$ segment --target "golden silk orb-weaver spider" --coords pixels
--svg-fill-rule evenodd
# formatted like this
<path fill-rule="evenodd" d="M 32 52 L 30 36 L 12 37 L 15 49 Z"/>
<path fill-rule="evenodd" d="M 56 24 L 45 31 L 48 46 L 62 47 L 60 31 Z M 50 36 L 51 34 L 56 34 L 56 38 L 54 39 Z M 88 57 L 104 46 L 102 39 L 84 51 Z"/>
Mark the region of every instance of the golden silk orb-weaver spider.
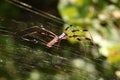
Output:
<path fill-rule="evenodd" d="M 44 44 L 48 47 L 52 47 L 56 44 L 54 43 L 58 43 L 58 46 L 57 47 L 61 46 L 60 45 L 60 41 L 64 39 L 67 39 L 72 38 L 77 40 L 81 42 L 82 42 L 86 40 L 92 44 L 94 44 L 91 34 L 88 30 L 84 29 L 83 30 L 75 29 L 70 29 L 74 26 L 70 25 L 64 29 L 64 31 L 61 35 L 57 36 L 56 34 L 51 31 L 46 29 L 46 28 L 43 27 L 43 25 L 40 26 L 34 26 L 26 29 L 20 32 L 21 34 L 22 32 L 22 37 L 24 40 L 31 41 L 36 43 L 41 42 L 46 43 Z M 90 36 L 90 38 L 86 37 L 86 33 L 88 33 Z M 79 34 L 75 32 L 83 33 L 81 34 Z M 69 34 L 68 31 L 69 32 L 71 32 L 70 36 Z M 82 34 L 85 33 L 84 35 Z"/>
<path fill-rule="evenodd" d="M 80 30 L 78 29 L 73 29 L 69 31 L 73 34 L 71 35 L 69 35 L 69 33 L 67 31 L 74 26 L 70 25 L 69 26 L 65 28 L 63 33 L 61 35 L 57 36 L 54 37 L 51 41 L 46 44 L 46 46 L 51 47 L 56 43 L 58 42 L 58 46 L 59 48 L 60 41 L 64 39 L 74 38 L 75 39 L 81 42 L 85 40 L 89 41 L 90 43 L 94 44 L 93 41 L 91 34 L 87 29 Z M 89 38 L 84 35 L 89 34 L 90 36 L 90 38 Z M 82 35 L 84 34 L 78 34 L 80 33 L 82 33 L 81 32 L 86 34 Z M 76 34 L 76 32 L 80 32 L 78 33 Z"/>
<path fill-rule="evenodd" d="M 56 36 L 50 41 L 46 44 L 47 47 L 51 47 L 54 46 L 55 43 L 58 43 L 57 49 L 58 47 L 59 49 L 61 40 L 65 39 L 69 39 L 72 38 L 80 42 L 82 47 L 83 47 L 83 49 L 86 55 L 86 47 L 84 46 L 87 46 L 83 43 L 86 42 L 86 41 L 90 43 L 91 46 L 92 44 L 91 48 L 93 45 L 94 49 L 95 47 L 98 52 L 99 52 L 96 45 L 93 40 L 91 33 L 86 29 L 69 29 L 73 27 L 74 26 L 70 25 L 69 26 L 65 28 L 63 33 L 61 34 L 62 35 Z M 88 37 L 85 35 L 89 35 L 89 37 Z M 69 34 L 70 31 L 72 34 Z M 80 33 L 80 34 L 79 35 L 79 33 Z M 89 45 L 89 47 L 90 47 L 90 46 Z"/>

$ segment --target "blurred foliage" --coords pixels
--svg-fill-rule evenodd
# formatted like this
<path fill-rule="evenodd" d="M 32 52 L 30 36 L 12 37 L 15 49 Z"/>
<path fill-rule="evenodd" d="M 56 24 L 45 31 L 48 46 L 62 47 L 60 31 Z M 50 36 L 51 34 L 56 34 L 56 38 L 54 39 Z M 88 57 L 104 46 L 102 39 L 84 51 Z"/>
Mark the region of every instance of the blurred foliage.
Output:
<path fill-rule="evenodd" d="M 13 5 L 8 3 L 5 0 L 1 0 L 0 3 L 0 80 L 119 80 L 120 78 L 120 26 L 120 4 L 119 0 L 59 0 L 59 5 L 57 0 L 49 0 L 51 1 L 45 0 L 37 0 L 39 1 L 31 0 L 20 0 L 31 5 L 41 10 L 43 10 L 57 16 L 60 16 L 57 11 L 57 5 L 58 3 L 58 8 L 61 15 L 66 24 L 61 24 L 57 23 L 54 21 L 32 13 L 14 6 Z M 83 46 L 74 39 L 75 40 L 64 40 L 60 43 L 62 48 L 58 49 L 56 47 L 48 48 L 40 42 L 39 44 L 33 43 L 35 42 L 24 41 L 21 37 L 21 31 L 34 25 L 40 25 L 42 24 L 49 30 L 55 33 L 56 34 L 61 34 L 62 32 L 62 26 L 67 26 L 65 25 L 71 24 L 76 25 L 72 28 L 75 29 L 88 29 L 92 34 L 95 43 L 97 44 L 100 54 L 98 54 L 97 50 L 93 46 L 91 47 L 87 42 L 85 45 L 86 50 L 85 50 L 84 50 Z M 84 35 L 85 33 L 78 32 L 74 34 L 77 34 Z M 44 37 L 39 37 L 42 39 L 46 40 L 46 38 Z M 69 35 L 73 35 L 73 33 L 69 32 L 68 33 Z M 20 33 L 20 34 L 15 35 L 16 32 Z"/>
<path fill-rule="evenodd" d="M 101 54 L 108 57 L 108 58 L 112 56 L 110 55 L 118 55 L 116 56 L 119 58 L 115 59 L 117 57 L 111 57 L 116 60 L 118 60 L 114 62 L 119 62 L 120 58 L 119 56 L 120 54 L 120 43 L 119 45 L 120 39 L 120 23 L 119 25 L 120 17 L 120 12 L 119 5 L 120 5 L 118 0 L 86 0 L 88 1 L 80 0 L 60 0 L 59 8 L 60 12 L 62 15 L 62 17 L 65 21 L 73 24 L 78 25 L 81 27 L 89 29 L 93 34 L 92 34 L 96 43 L 98 43 L 101 48 L 100 49 Z M 108 59 L 108 61 L 113 62 L 115 61 L 110 61 L 113 59 Z"/>

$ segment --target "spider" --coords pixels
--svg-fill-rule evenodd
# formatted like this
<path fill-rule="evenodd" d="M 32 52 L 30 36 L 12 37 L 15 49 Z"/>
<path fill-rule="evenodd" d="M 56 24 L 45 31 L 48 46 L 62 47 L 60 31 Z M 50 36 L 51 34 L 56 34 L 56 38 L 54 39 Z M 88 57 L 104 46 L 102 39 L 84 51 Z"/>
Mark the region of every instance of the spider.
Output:
<path fill-rule="evenodd" d="M 73 26 L 71 25 L 67 27 L 66 27 L 64 31 L 61 35 L 57 36 L 54 37 L 54 39 L 47 43 L 46 46 L 51 47 L 56 43 L 58 42 L 59 43 L 58 46 L 59 46 L 61 40 L 64 39 L 73 38 L 81 42 L 84 40 L 86 40 L 90 42 L 92 44 L 94 44 L 93 41 L 91 34 L 87 29 L 80 30 L 76 29 L 78 30 L 74 30 L 70 31 L 74 34 L 71 36 L 70 37 L 67 33 L 67 31 Z M 88 32 L 90 35 L 91 39 L 82 35 L 76 35 L 75 32 Z"/>
<path fill-rule="evenodd" d="M 45 44 L 47 47 L 51 47 L 55 46 L 55 43 L 58 43 L 57 48 L 61 47 L 60 46 L 60 44 L 61 40 L 66 39 L 73 38 L 81 42 L 84 47 L 83 41 L 87 40 L 88 41 L 92 44 L 94 44 L 92 37 L 90 32 L 86 29 L 81 30 L 77 29 L 70 30 L 70 28 L 74 27 L 71 25 L 70 25 L 64 29 L 64 31 L 61 35 L 57 36 L 56 34 L 51 31 L 44 28 L 42 24 L 39 28 L 39 26 L 34 26 L 26 29 L 20 32 L 22 36 L 21 35 L 22 39 L 29 41 L 31 41 L 37 43 L 42 42 L 47 44 Z M 75 34 L 75 32 L 78 32 L 89 33 L 91 38 L 86 37 L 85 35 Z M 66 31 L 69 31 L 73 33 L 73 35 L 68 35 L 70 34 Z"/>

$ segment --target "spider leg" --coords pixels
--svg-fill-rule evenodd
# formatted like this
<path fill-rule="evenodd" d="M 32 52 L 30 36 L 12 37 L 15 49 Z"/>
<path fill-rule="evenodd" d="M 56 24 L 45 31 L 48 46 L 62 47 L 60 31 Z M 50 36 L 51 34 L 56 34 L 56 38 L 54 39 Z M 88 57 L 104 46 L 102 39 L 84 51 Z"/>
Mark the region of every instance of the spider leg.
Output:
<path fill-rule="evenodd" d="M 86 50 L 85 45 L 83 42 L 88 41 L 90 44 L 91 45 L 95 47 L 98 53 L 99 54 L 100 54 L 98 49 L 96 45 L 93 40 L 92 36 L 89 37 L 91 38 L 87 37 L 86 37 L 82 35 L 71 35 L 73 36 L 68 36 L 68 38 L 74 38 L 78 40 L 78 42 L 79 40 L 84 49 L 84 50 L 86 54 Z"/>
<path fill-rule="evenodd" d="M 79 40 L 84 50 L 85 55 L 86 57 L 86 48 L 83 42 L 80 38 L 77 38 L 78 42 Z"/>
<path fill-rule="evenodd" d="M 82 31 L 87 32 L 88 32 L 91 38 L 91 40 L 88 38 L 85 39 L 88 40 L 92 43 L 93 43 L 93 44 L 96 49 L 99 55 L 100 53 L 96 44 L 95 43 L 93 38 L 91 32 L 85 29 Z"/>
<path fill-rule="evenodd" d="M 24 38 L 28 36 L 32 36 L 32 37 L 39 32 L 37 30 L 40 30 L 40 28 L 38 26 L 34 26 L 23 30 L 23 31 L 20 32 L 20 34 L 22 39 L 27 40 L 27 41 L 31 41 L 30 39 Z M 36 42 L 36 39 L 35 42 Z M 32 40 L 33 41 L 33 40 Z"/>
<path fill-rule="evenodd" d="M 88 34 L 89 34 L 90 38 L 87 38 L 83 37 L 90 42 L 95 46 L 96 46 L 93 39 L 92 34 L 86 29 L 82 29 L 84 30 L 72 30 L 72 31 L 75 35 L 75 32 L 84 32 Z M 73 36 L 74 36 L 74 35 L 73 34 Z"/>
<path fill-rule="evenodd" d="M 31 26 L 33 27 L 27 28 L 21 31 L 16 33 L 17 34 L 21 36 L 25 36 L 31 34 L 33 34 L 39 30 L 41 30 L 41 27 L 35 26 Z"/>
<path fill-rule="evenodd" d="M 95 46 L 96 48 L 95 42 L 94 44 L 93 38 L 90 32 L 86 29 L 80 30 L 82 29 L 74 29 L 70 31 L 74 34 L 73 35 L 68 37 L 71 38 L 76 38 L 79 42 L 80 40 L 80 42 L 84 49 L 85 52 L 86 50 L 85 46 L 83 42 L 84 41 L 88 40 L 86 41 L 90 42 L 90 44 Z M 80 35 L 76 35 L 77 33 L 76 32 L 81 32 L 86 34 L 84 35 L 81 34 L 81 35 L 78 33 Z M 71 28 L 72 26 L 73 25 L 69 26 L 66 28 L 65 27 L 65 31 L 69 30 L 70 26 Z M 86 35 L 89 35 L 90 38 L 86 37 Z"/>
<path fill-rule="evenodd" d="M 87 52 L 85 51 L 87 51 L 85 46 L 84 41 L 88 39 L 91 40 L 88 38 L 86 38 L 82 36 L 78 35 L 74 35 L 72 36 L 68 36 L 68 38 L 74 38 L 79 41 L 83 48 L 85 55 L 85 57 Z"/>
<path fill-rule="evenodd" d="M 58 36 L 52 32 L 53 31 L 48 30 L 43 27 L 41 29 L 51 34 L 51 35 Z"/>
<path fill-rule="evenodd" d="M 39 34 L 45 35 L 53 37 L 56 36 L 54 33 L 46 29 L 41 25 L 40 27 L 38 26 L 33 26 L 29 28 L 23 30 L 18 33 L 20 35 L 23 37 L 29 35 L 33 35 L 38 33 Z"/>
<path fill-rule="evenodd" d="M 61 48 L 60 47 L 61 39 L 58 40 L 57 49 Z"/>
<path fill-rule="evenodd" d="M 40 40 L 40 44 L 42 42 L 42 43 L 46 43 L 46 41 L 44 39 L 41 39 L 47 36 L 54 37 L 55 34 L 52 33 L 52 32 L 50 33 L 51 32 L 46 29 L 43 27 L 41 26 L 39 27 L 39 26 L 32 26 L 33 27 L 27 28 L 19 32 L 19 33 L 16 34 L 19 34 L 23 40 L 30 41 L 30 42 L 39 43 Z M 43 37 L 41 38 L 41 37 Z"/>
<path fill-rule="evenodd" d="M 38 42 L 34 37 L 36 36 L 34 35 L 38 33 L 35 31 L 30 33 L 29 33 L 22 36 L 21 37 L 22 39 L 28 41 L 38 43 Z M 28 39 L 27 36 L 33 37 L 35 39 Z"/>
<path fill-rule="evenodd" d="M 63 30 L 66 31 L 71 27 L 74 25 L 70 25 Z"/>
<path fill-rule="evenodd" d="M 43 41 L 42 42 L 46 40 L 47 39 L 49 39 L 54 38 L 52 40 L 45 44 L 46 46 L 51 47 L 57 42 L 58 42 L 58 36 L 52 32 L 46 29 L 42 26 L 41 27 L 37 26 L 33 26 L 33 27 L 28 28 L 22 31 L 20 31 L 24 33 L 21 37 L 25 40 L 30 41 L 35 41 L 33 42 L 38 43 L 39 41 Z M 30 36 L 30 40 L 28 39 Z M 32 40 L 31 39 L 32 37 Z"/>
<path fill-rule="evenodd" d="M 74 26 L 72 25 L 70 25 L 64 29 L 63 33 L 67 33 L 72 30 L 69 29 Z"/>
<path fill-rule="evenodd" d="M 56 37 L 58 36 L 54 37 L 54 39 L 47 43 L 46 46 L 51 47 L 57 42 L 58 42 L 58 37 Z"/>

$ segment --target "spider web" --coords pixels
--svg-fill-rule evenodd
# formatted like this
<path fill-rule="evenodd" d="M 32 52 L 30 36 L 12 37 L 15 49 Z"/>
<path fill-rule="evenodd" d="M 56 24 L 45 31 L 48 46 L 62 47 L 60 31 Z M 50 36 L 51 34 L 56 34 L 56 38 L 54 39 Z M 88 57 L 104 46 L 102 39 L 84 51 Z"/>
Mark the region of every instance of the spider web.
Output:
<path fill-rule="evenodd" d="M 96 53 L 96 49 L 93 47 L 90 46 L 87 48 L 86 49 L 87 52 L 86 55 L 82 45 L 77 43 L 73 44 L 71 44 L 67 41 L 69 40 L 62 40 L 61 44 L 59 49 L 55 48 L 57 47 L 57 44 L 56 44 L 51 48 L 46 47 L 47 40 L 52 40 L 49 36 L 45 37 L 36 35 L 34 35 L 35 37 L 28 36 L 31 38 L 25 37 L 29 40 L 22 39 L 20 34 L 16 34 L 21 32 L 23 30 L 37 24 L 40 25 L 42 25 L 47 29 L 55 33 L 56 35 L 61 34 L 61 30 L 60 32 L 58 31 L 64 23 L 55 18 L 52 17 L 53 20 L 50 20 L 49 16 L 44 16 L 43 17 L 44 13 L 38 12 L 41 14 L 37 16 L 37 15 L 27 11 L 25 13 L 28 15 L 34 16 L 38 17 L 39 16 L 41 20 L 38 20 L 38 22 L 34 20 L 27 22 L 18 21 L 14 19 L 9 19 L 8 24 L 6 24 L 2 26 L 0 26 L 0 34 L 1 32 L 0 39 L 1 43 L 0 50 L 0 55 L 2 55 L 2 57 L 0 57 L 1 61 L 1 66 L 0 66 L 2 69 L 5 65 L 5 71 L 4 69 L 2 70 L 0 69 L 3 73 L 0 74 L 1 75 L 3 75 L 3 77 L 14 79 L 19 78 L 25 80 L 31 78 L 29 79 L 33 79 L 30 77 L 34 74 L 33 73 L 39 76 L 40 77 L 38 80 L 41 78 L 44 80 L 48 79 L 57 80 L 61 79 L 64 80 L 93 80 L 97 79 L 102 76 L 103 77 L 102 73 L 104 69 L 101 65 L 103 62 L 105 58 L 99 55 L 93 55 L 99 53 Z M 1 23 L 6 22 L 6 18 L 1 17 Z M 41 19 L 42 21 L 41 17 L 46 19 L 42 22 Z M 38 43 L 34 42 L 34 40 L 35 38 L 37 42 L 38 40 Z M 5 75 L 6 74 L 10 77 L 6 77 Z M 23 35 L 25 33 L 23 32 L 22 32 Z M 10 0 L 6 0 L 8 1 Z"/>

